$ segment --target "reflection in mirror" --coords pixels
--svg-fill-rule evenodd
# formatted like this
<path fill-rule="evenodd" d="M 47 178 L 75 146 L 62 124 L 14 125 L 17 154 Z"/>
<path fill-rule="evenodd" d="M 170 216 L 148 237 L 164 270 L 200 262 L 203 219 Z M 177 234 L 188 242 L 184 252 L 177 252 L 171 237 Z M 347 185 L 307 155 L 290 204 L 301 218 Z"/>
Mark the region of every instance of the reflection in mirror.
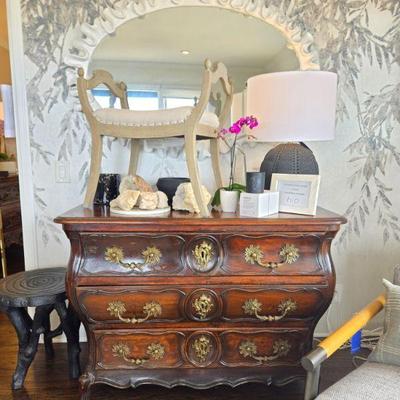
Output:
<path fill-rule="evenodd" d="M 263 21 L 253 17 L 245 16 L 237 12 L 213 7 L 193 7 L 183 6 L 166 9 L 148 14 L 141 18 L 136 18 L 119 27 L 114 34 L 103 40 L 94 52 L 89 69 L 89 74 L 96 69 L 104 69 L 110 72 L 116 80 L 127 83 L 129 108 L 135 110 L 152 110 L 194 105 L 199 97 L 205 58 L 209 58 L 213 61 L 222 61 L 227 67 L 236 93 L 242 92 L 249 77 L 267 72 L 299 69 L 299 63 L 294 52 L 288 49 L 286 39 L 278 30 Z M 116 100 L 111 97 L 108 90 L 100 88 L 94 91 L 95 97 L 101 107 L 121 107 Z M 215 89 L 210 100 L 214 112 L 218 115 L 222 100 L 219 89 Z"/>

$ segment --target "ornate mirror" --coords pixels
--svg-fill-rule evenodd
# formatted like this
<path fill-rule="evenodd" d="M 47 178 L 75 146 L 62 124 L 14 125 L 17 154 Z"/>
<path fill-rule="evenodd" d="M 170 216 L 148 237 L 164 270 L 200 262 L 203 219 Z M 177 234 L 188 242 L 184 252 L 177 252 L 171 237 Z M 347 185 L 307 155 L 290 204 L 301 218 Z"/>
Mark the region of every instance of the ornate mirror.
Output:
<path fill-rule="evenodd" d="M 319 69 L 317 53 L 313 49 L 311 36 L 292 24 L 275 9 L 255 1 L 242 2 L 213 0 L 171 1 L 143 1 L 124 1 L 104 10 L 101 18 L 96 19 L 92 25 L 82 25 L 74 34 L 73 47 L 67 57 L 67 64 L 84 68 L 88 77 L 95 69 L 104 69 L 111 72 L 115 80 L 127 83 L 129 108 L 140 110 L 153 110 L 195 104 L 200 92 L 204 60 L 221 61 L 227 66 L 236 94 L 244 91 L 248 77 L 268 72 L 301 69 Z M 119 107 L 118 102 L 113 99 L 108 90 L 100 88 L 92 93 L 101 107 Z M 166 152 L 165 143 L 151 143 L 144 146 L 148 152 Z M 215 88 L 210 106 L 217 114 L 221 99 L 221 93 Z M 232 114 L 244 112 L 241 105 L 243 101 L 239 95 L 232 109 Z M 208 157 L 207 148 L 198 148 L 200 160 Z M 167 144 L 175 147 L 174 155 L 179 154 L 180 142 Z"/>

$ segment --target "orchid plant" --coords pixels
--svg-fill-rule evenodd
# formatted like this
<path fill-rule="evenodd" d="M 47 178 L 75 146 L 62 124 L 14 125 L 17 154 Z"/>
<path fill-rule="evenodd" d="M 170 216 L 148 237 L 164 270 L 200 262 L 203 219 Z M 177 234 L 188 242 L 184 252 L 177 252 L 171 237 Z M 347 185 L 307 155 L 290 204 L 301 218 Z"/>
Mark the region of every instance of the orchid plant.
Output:
<path fill-rule="evenodd" d="M 227 129 L 222 129 L 219 134 L 219 137 L 226 141 L 227 135 L 233 135 L 234 137 L 232 145 L 230 147 L 230 168 L 229 183 L 227 187 L 219 188 L 216 192 L 213 199 L 212 204 L 214 206 L 220 205 L 220 190 L 222 189 L 230 191 L 237 191 L 241 192 L 245 190 L 245 186 L 234 182 L 234 175 L 236 156 L 237 140 L 244 127 L 248 127 L 251 131 L 258 126 L 258 122 L 256 117 L 252 116 L 246 116 L 240 118 L 235 122 Z M 247 137 L 249 139 L 255 139 L 254 135 L 248 134 Z"/>

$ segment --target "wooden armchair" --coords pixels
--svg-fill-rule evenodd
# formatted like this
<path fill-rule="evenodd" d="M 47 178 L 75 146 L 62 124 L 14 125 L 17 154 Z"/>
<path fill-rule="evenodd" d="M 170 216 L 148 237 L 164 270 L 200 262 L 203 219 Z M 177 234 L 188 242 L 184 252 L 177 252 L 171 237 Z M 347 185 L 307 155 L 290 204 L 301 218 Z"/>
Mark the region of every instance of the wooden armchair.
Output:
<path fill-rule="evenodd" d="M 304 400 L 345 400 L 350 399 L 355 400 L 400 398 L 400 397 L 382 397 L 382 393 L 371 393 L 367 383 L 371 383 L 375 387 L 374 379 L 388 382 L 392 377 L 393 383 L 397 382 L 400 377 L 400 367 L 372 362 L 367 362 L 318 396 L 320 370 L 321 364 L 340 348 L 344 344 L 356 333 L 361 329 L 378 313 L 384 308 L 386 301 L 385 294 L 381 294 L 352 318 L 323 341 L 318 344 L 316 348 L 302 359 L 302 364 L 307 372 L 307 377 Z M 400 267 L 396 267 L 394 275 L 394 283 L 400 286 Z M 355 392 L 349 394 L 349 388 Z M 380 385 L 376 384 L 376 391 Z"/>
<path fill-rule="evenodd" d="M 202 216 L 209 216 L 209 211 L 201 189 L 201 185 L 197 161 L 196 140 L 207 139 L 211 141 L 210 149 L 215 179 L 218 187 L 222 187 L 222 177 L 220 169 L 218 133 L 225 123 L 229 115 L 232 101 L 233 89 L 224 64 L 220 63 L 213 63 L 206 59 L 202 87 L 198 103 L 193 107 L 180 107 L 171 109 L 148 111 L 141 111 L 129 110 L 125 84 L 114 82 L 112 77 L 108 72 L 100 70 L 94 71 L 92 79 L 85 79 L 83 69 L 79 69 L 77 85 L 82 108 L 91 128 L 92 144 L 90 171 L 84 205 L 88 207 L 92 204 L 96 189 L 101 167 L 102 151 L 102 137 L 107 136 L 131 139 L 131 153 L 128 173 L 134 175 L 136 171 L 141 147 L 141 139 L 183 137 L 185 141 L 185 148 L 186 158 L 189 175 L 197 202 Z M 107 108 L 94 110 L 88 96 L 88 91 L 101 84 L 106 85 L 116 97 L 120 98 L 122 109 Z M 212 85 L 216 84 L 220 80 L 226 96 L 220 116 L 206 111 L 210 98 Z"/>

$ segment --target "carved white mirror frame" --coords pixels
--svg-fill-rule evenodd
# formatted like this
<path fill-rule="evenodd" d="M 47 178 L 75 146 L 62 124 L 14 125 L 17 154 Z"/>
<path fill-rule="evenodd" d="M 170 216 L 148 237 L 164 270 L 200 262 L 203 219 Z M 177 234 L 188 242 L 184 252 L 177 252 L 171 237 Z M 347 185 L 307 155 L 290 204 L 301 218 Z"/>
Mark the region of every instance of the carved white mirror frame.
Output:
<path fill-rule="evenodd" d="M 72 68 L 68 73 L 68 82 L 71 87 L 75 86 L 77 76 L 76 71 L 80 66 L 87 72 L 93 54 L 103 39 L 115 32 L 118 27 L 131 20 L 142 17 L 150 13 L 160 10 L 176 7 L 196 6 L 201 7 L 215 7 L 232 11 L 256 18 L 274 27 L 286 38 L 288 47 L 294 51 L 299 62 L 300 70 L 320 70 L 318 53 L 313 45 L 313 37 L 309 32 L 305 32 L 289 18 L 281 13 L 276 7 L 266 6 L 264 0 L 120 0 L 111 7 L 105 7 L 92 24 L 84 23 L 76 28 L 67 39 L 70 44 L 64 58 L 64 62 Z M 202 158 L 207 154 L 202 152 Z"/>
<path fill-rule="evenodd" d="M 320 70 L 318 53 L 313 45 L 313 37 L 309 32 L 305 32 L 290 19 L 281 13 L 274 6 L 266 6 L 264 0 L 121 0 L 112 7 L 106 7 L 92 24 L 84 23 L 75 30 L 70 38 L 70 46 L 64 60 L 67 65 L 77 68 L 83 67 L 86 72 L 92 56 L 96 48 L 105 37 L 114 33 L 118 27 L 131 20 L 142 17 L 155 11 L 169 8 L 187 6 L 217 7 L 257 18 L 274 27 L 286 38 L 289 48 L 293 49 L 299 61 L 300 70 Z M 77 80 L 74 75 L 72 79 Z"/>

